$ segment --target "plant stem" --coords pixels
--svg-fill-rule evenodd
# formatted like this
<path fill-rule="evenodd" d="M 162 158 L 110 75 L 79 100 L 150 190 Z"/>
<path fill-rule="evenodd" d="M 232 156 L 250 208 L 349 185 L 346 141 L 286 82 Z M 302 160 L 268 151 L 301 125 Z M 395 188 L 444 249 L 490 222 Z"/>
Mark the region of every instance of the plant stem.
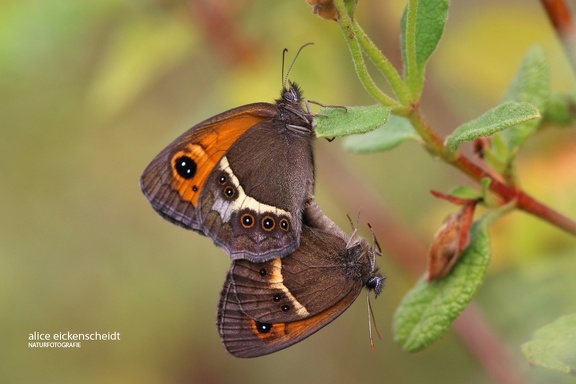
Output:
<path fill-rule="evenodd" d="M 339 15 L 338 22 L 351 53 L 357 74 L 366 91 L 375 99 L 383 105 L 393 108 L 393 113 L 408 118 L 432 154 L 441 158 L 451 165 L 459 169 L 478 182 L 485 178 L 490 180 L 489 189 L 503 199 L 505 203 L 516 201 L 517 208 L 542 219 L 559 228 L 571 234 L 576 235 L 576 222 L 543 204 L 536 200 L 514 185 L 507 183 L 485 169 L 474 163 L 468 158 L 460 153 L 447 151 L 443 141 L 424 119 L 418 106 L 418 100 L 422 85 L 418 81 L 418 68 L 415 39 L 416 39 L 415 28 L 418 0 L 409 0 L 406 17 L 405 48 L 405 85 L 393 67 L 348 13 L 343 0 L 333 0 Z M 367 69 L 363 55 L 363 49 L 386 78 L 401 101 L 400 103 L 384 93 L 374 82 Z M 564 15 L 559 20 L 557 30 L 565 32 L 565 13 L 555 11 L 553 15 Z M 544 4 L 565 5 L 562 0 L 542 0 Z M 569 26 L 570 36 L 574 36 L 572 23 L 570 19 Z M 576 64 L 576 49 L 572 49 L 573 57 Z M 409 97 L 413 101 L 406 101 Z"/>
<path fill-rule="evenodd" d="M 507 202 L 516 200 L 517 208 L 525 212 L 533 215 L 571 234 L 576 236 L 576 222 L 538 201 L 520 189 L 507 185 L 499 180 L 479 166 L 470 161 L 471 160 L 461 154 L 452 165 L 458 168 L 474 179 L 478 181 L 484 178 L 489 178 L 490 182 L 489 189 L 500 196 Z"/>
<path fill-rule="evenodd" d="M 405 42 L 404 41 L 405 59 L 405 81 L 411 93 L 412 101 L 418 100 L 420 96 L 421 86 L 419 79 L 416 49 L 416 23 L 418 7 L 418 0 L 409 0 L 406 11 Z"/>
<path fill-rule="evenodd" d="M 521 190 L 514 186 L 509 185 L 500 180 L 491 173 L 473 162 L 467 157 L 459 153 L 454 157 L 448 156 L 447 152 L 444 147 L 443 141 L 425 121 L 422 116 L 420 110 L 414 109 L 408 117 L 414 127 L 421 136 L 428 148 L 432 153 L 463 172 L 473 179 L 479 182 L 484 178 L 490 179 L 489 189 L 498 195 L 507 203 L 516 200 L 517 208 L 525 212 L 533 215 L 573 235 L 576 235 L 576 222 L 543 204 Z"/>
<path fill-rule="evenodd" d="M 374 43 L 355 20 L 352 20 L 355 33 L 364 52 L 381 72 L 392 88 L 398 99 L 401 104 L 408 104 L 410 100 L 410 93 L 397 70 Z"/>
<path fill-rule="evenodd" d="M 549 18 L 550 19 L 558 37 L 562 44 L 572 68 L 573 72 L 576 72 L 576 29 L 573 22 L 569 8 L 564 0 L 541 0 L 541 2 L 546 11 Z"/>
<path fill-rule="evenodd" d="M 401 107 L 400 103 L 384 93 L 375 83 L 369 73 L 365 63 L 362 50 L 356 36 L 352 20 L 348 14 L 343 0 L 335 0 L 334 3 L 338 12 L 339 16 L 338 24 L 341 28 L 344 37 L 349 48 L 356 71 L 359 78 L 366 91 L 376 100 L 384 106 L 395 108 Z"/>

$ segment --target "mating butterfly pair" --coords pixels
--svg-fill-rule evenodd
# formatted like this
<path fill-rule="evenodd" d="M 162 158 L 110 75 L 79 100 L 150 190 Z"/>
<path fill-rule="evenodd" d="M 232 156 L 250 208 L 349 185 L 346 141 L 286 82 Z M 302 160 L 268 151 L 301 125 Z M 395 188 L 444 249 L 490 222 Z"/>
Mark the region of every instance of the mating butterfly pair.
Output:
<path fill-rule="evenodd" d="M 155 210 L 168 221 L 210 237 L 225 250 L 233 261 L 224 284 L 218 308 L 218 331 L 227 350 L 237 357 L 257 357 L 285 348 L 307 337 L 332 321 L 349 307 L 365 286 L 379 294 L 383 286 L 383 277 L 377 271 L 374 248 L 363 239 L 353 239 L 345 235 L 318 207 L 313 197 L 314 183 L 313 141 L 315 136 L 312 115 L 302 106 L 302 93 L 296 84 L 290 83 L 275 104 L 256 103 L 238 107 L 215 116 L 191 128 L 162 151 L 148 166 L 141 177 L 141 188 Z"/>

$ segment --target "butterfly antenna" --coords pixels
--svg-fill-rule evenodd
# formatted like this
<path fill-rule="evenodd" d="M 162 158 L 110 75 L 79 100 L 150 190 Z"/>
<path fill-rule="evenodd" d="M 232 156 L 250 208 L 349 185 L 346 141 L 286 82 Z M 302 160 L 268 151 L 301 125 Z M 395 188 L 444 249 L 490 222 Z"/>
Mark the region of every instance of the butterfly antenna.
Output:
<path fill-rule="evenodd" d="M 288 51 L 289 50 L 285 47 L 283 51 L 282 70 L 282 82 L 283 88 L 286 88 L 287 80 L 288 82 L 288 77 L 294 64 L 300 53 L 306 46 L 312 45 L 315 43 L 311 42 L 308 42 L 300 47 L 287 70 L 285 74 L 284 75 L 285 61 L 285 56 Z"/>
<path fill-rule="evenodd" d="M 372 333 L 372 324 L 374 324 L 374 329 L 379 339 L 382 339 L 381 335 L 377 326 L 374 313 L 371 305 L 369 293 L 368 291 L 366 298 L 367 296 L 368 317 L 369 337 L 371 348 L 373 351 L 375 348 Z M 372 319 L 374 320 L 372 323 Z"/>
<path fill-rule="evenodd" d="M 350 247 L 353 242 L 358 230 L 358 225 L 354 226 L 354 224 L 349 214 L 346 214 L 346 215 L 353 230 L 352 234 L 351 234 L 346 246 L 346 248 L 350 248 Z"/>
<path fill-rule="evenodd" d="M 370 223 L 367 223 L 368 226 L 372 234 L 373 240 L 373 247 L 375 247 L 378 255 L 381 255 L 382 251 L 381 247 L 378 241 L 374 232 L 373 228 Z"/>

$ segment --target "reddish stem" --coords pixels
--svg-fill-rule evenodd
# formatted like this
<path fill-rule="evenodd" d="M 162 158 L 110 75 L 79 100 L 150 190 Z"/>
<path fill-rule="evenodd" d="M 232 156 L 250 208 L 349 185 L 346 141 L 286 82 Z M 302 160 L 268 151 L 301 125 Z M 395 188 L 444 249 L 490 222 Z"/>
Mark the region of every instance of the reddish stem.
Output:
<path fill-rule="evenodd" d="M 464 205 L 475 204 L 480 201 L 482 200 L 480 199 L 468 199 L 462 198 L 455 196 L 446 194 L 438 191 L 432 190 L 431 189 L 431 194 L 436 197 L 447 201 L 457 205 Z"/>
<path fill-rule="evenodd" d="M 560 40 L 574 71 L 576 72 L 576 31 L 569 8 L 564 0 L 540 0 Z"/>
<path fill-rule="evenodd" d="M 453 165 L 460 169 L 471 177 L 478 181 L 485 177 L 491 180 L 489 189 L 500 196 L 507 202 L 516 200 L 517 208 L 540 218 L 561 229 L 571 234 L 576 236 L 576 222 L 543 204 L 521 190 L 507 185 L 496 178 L 478 165 L 470 161 L 467 157 L 460 155 Z"/>
<path fill-rule="evenodd" d="M 407 116 L 426 144 L 431 152 L 441 157 L 448 163 L 459 169 L 475 180 L 479 182 L 484 178 L 490 179 L 489 189 L 504 199 L 504 204 L 515 200 L 517 208 L 538 217 L 563 230 L 571 234 L 576 236 L 576 222 L 546 206 L 516 187 L 508 185 L 500 179 L 499 175 L 494 174 L 474 163 L 467 157 L 459 153 L 456 158 L 451 158 L 445 148 L 443 140 L 439 136 L 424 119 L 417 105 L 414 105 L 411 111 Z"/>
<path fill-rule="evenodd" d="M 560 36 L 567 34 L 572 28 L 572 24 L 570 12 L 567 6 L 563 0 L 540 0 L 545 9 L 554 27 Z"/>

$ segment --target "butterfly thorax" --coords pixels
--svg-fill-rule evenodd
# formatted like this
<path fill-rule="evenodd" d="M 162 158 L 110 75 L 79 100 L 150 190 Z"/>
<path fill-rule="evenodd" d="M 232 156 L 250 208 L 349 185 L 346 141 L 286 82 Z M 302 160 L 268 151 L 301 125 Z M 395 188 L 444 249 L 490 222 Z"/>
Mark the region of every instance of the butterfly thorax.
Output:
<path fill-rule="evenodd" d="M 378 269 L 375 264 L 375 249 L 362 239 L 361 240 L 347 248 L 343 256 L 344 256 L 343 265 L 345 265 L 346 274 L 349 279 L 357 280 L 361 280 L 364 286 L 365 286 L 370 290 L 374 290 L 376 296 L 383 290 L 384 278 L 378 271 Z"/>

